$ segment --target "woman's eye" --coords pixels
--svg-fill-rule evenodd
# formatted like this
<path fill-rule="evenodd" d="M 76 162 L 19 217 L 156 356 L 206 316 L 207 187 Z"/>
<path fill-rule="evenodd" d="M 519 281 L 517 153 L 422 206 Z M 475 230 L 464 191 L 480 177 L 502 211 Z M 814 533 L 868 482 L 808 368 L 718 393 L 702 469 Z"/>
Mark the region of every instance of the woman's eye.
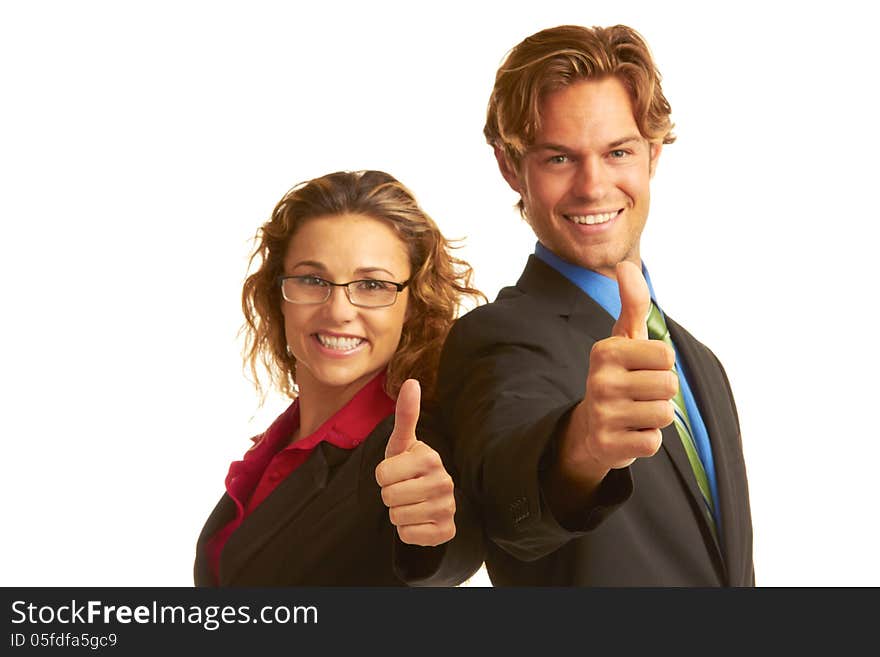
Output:
<path fill-rule="evenodd" d="M 326 286 L 326 281 L 320 277 L 314 276 L 303 276 L 298 279 L 303 285 L 308 286 Z"/>
<path fill-rule="evenodd" d="M 362 290 L 367 292 L 384 290 L 386 288 L 386 284 L 384 282 L 376 280 L 363 280 L 359 282 L 359 288 Z"/>

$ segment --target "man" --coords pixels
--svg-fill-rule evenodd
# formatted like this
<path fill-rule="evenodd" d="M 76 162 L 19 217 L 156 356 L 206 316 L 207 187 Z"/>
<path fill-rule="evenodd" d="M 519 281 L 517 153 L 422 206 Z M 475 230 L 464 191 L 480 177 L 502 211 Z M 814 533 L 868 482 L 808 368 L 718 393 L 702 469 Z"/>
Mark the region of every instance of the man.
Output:
<path fill-rule="evenodd" d="M 646 43 L 629 27 L 591 28 L 564 26 L 541 31 L 514 47 L 497 73 L 484 131 L 505 180 L 521 197 L 519 208 L 539 240 L 516 286 L 503 289 L 495 301 L 460 318 L 450 333 L 441 359 L 438 387 L 462 485 L 480 507 L 491 543 L 486 567 L 494 585 L 753 586 L 752 534 L 746 474 L 734 401 L 725 373 L 713 354 L 659 309 L 641 260 L 640 239 L 649 211 L 649 186 L 664 144 L 673 143 L 670 109 Z M 668 257 L 686 257 L 686 248 Z"/>

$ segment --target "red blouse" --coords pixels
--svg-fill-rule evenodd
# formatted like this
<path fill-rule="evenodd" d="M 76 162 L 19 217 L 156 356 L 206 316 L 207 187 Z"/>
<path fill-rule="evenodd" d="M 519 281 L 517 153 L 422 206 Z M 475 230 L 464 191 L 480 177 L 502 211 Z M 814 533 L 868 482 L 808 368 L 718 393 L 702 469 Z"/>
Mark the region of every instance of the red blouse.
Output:
<path fill-rule="evenodd" d="M 315 447 L 323 441 L 344 449 L 352 449 L 358 446 L 383 419 L 394 412 L 396 402 L 384 392 L 385 374 L 384 370 L 372 379 L 345 405 L 310 435 L 289 443 L 292 434 L 299 426 L 299 405 L 297 399 L 280 415 L 264 433 L 253 438 L 254 444 L 245 454 L 242 460 L 231 463 L 225 482 L 227 494 L 236 504 L 236 516 L 206 542 L 206 554 L 216 581 L 218 579 L 220 555 L 228 538 L 248 515 L 273 491 L 276 486 L 307 460 Z"/>

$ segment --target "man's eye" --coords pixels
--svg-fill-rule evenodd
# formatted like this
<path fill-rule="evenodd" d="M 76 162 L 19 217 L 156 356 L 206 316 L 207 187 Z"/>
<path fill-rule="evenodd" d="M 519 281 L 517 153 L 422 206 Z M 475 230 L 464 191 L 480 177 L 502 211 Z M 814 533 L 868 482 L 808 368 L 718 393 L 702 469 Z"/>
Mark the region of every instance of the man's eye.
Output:
<path fill-rule="evenodd" d="M 611 150 L 610 154 L 612 158 L 617 159 L 625 157 L 628 154 L 626 150 L 620 149 L 616 149 L 612 151 Z"/>
<path fill-rule="evenodd" d="M 568 162 L 568 155 L 556 155 L 552 156 L 548 159 L 548 163 L 555 164 L 562 164 Z"/>

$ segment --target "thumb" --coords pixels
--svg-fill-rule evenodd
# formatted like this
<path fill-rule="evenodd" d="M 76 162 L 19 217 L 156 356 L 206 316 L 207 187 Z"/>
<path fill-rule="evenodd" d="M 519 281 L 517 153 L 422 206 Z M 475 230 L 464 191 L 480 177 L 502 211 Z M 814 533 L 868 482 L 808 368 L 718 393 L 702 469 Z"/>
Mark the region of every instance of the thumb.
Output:
<path fill-rule="evenodd" d="M 647 284 L 641 271 L 634 263 L 624 261 L 617 264 L 616 271 L 621 303 L 621 311 L 612 331 L 613 336 L 624 337 L 635 339 L 648 339 L 646 320 L 650 310 L 650 294 Z"/>
<path fill-rule="evenodd" d="M 416 428 L 419 417 L 420 407 L 420 385 L 416 379 L 406 379 L 400 389 L 396 404 L 394 428 L 388 441 L 385 452 L 386 459 L 404 452 L 416 442 Z"/>

